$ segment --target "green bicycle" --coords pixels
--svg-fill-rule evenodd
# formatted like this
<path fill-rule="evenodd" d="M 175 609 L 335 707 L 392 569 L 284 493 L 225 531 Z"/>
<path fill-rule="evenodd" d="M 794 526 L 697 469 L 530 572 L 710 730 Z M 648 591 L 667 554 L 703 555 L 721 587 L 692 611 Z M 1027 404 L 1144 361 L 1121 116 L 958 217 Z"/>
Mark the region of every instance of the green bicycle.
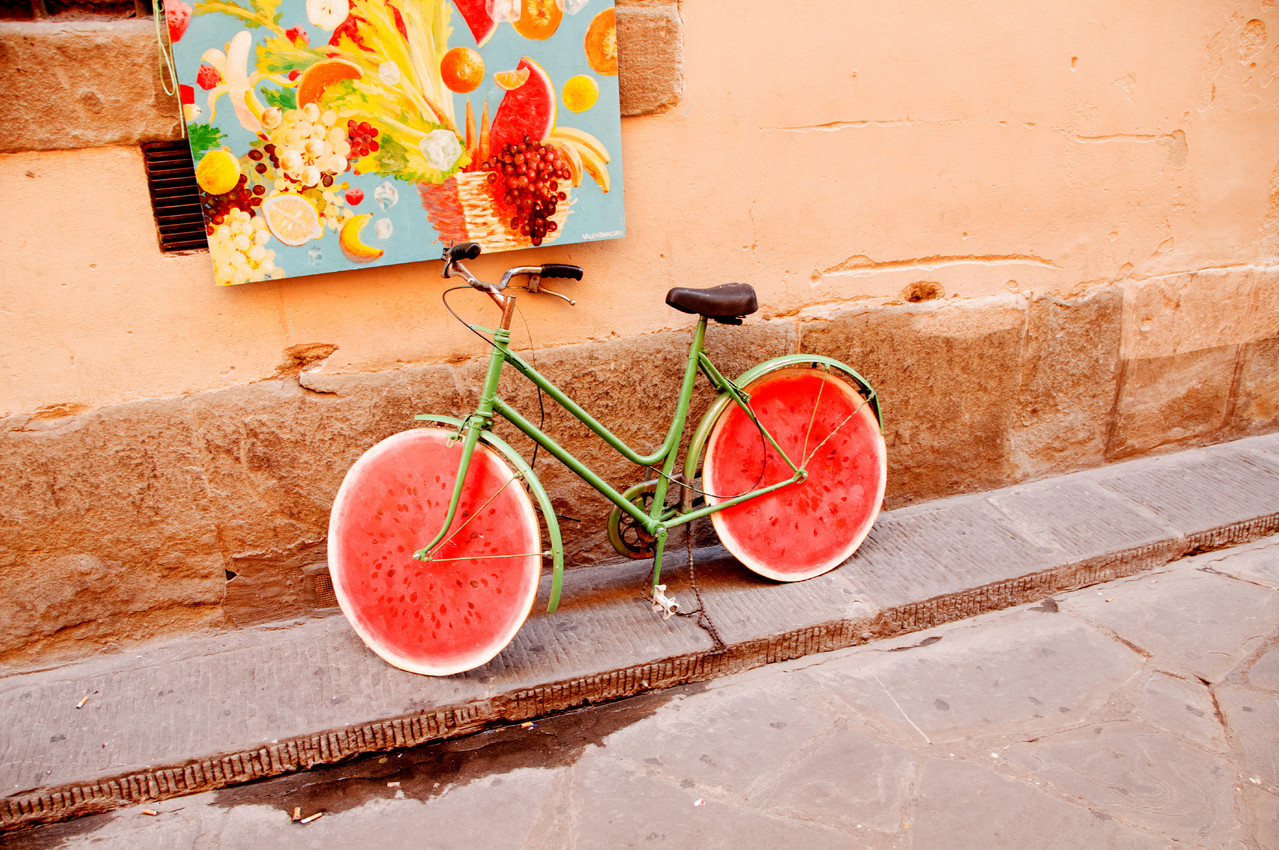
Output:
<path fill-rule="evenodd" d="M 559 264 L 511 267 L 496 285 L 481 281 L 463 265 L 480 254 L 479 245 L 464 242 L 444 251 L 443 278 L 457 277 L 488 296 L 502 313 L 497 329 L 467 324 L 493 347 L 478 405 L 468 417 L 418 415 L 428 425 L 393 435 L 366 451 L 349 470 L 334 502 L 328 531 L 330 572 L 341 609 L 364 642 L 387 662 L 411 672 L 441 676 L 470 670 L 490 661 L 510 642 L 531 611 L 546 553 L 553 565 L 549 612 L 559 606 L 564 560 L 559 525 L 548 494 L 526 459 L 491 431 L 495 416 L 505 419 L 612 502 L 608 536 L 620 554 L 653 560 L 651 595 L 668 614 L 675 609 L 658 582 L 669 530 L 707 516 L 726 549 L 750 570 L 776 581 L 799 581 L 827 572 L 847 560 L 866 537 L 881 507 L 886 485 L 886 456 L 879 400 L 867 381 L 846 365 L 827 357 L 800 353 L 763 362 L 732 381 L 720 373 L 702 347 L 709 320 L 735 326 L 758 308 L 753 288 L 736 282 L 706 289 L 673 288 L 665 300 L 674 309 L 698 317 L 676 406 L 665 441 L 653 453 L 640 453 L 607 429 L 509 347 L 515 296 L 507 290 L 514 279 L 524 277 L 526 290 L 576 302 L 541 285 L 545 278 L 582 279 L 581 267 Z M 509 365 L 631 463 L 655 475 L 620 492 L 498 396 L 499 377 Z M 701 374 L 717 395 L 691 435 L 681 474 L 676 468 L 697 376 Z M 544 553 L 538 514 L 546 526 L 549 552 Z"/>

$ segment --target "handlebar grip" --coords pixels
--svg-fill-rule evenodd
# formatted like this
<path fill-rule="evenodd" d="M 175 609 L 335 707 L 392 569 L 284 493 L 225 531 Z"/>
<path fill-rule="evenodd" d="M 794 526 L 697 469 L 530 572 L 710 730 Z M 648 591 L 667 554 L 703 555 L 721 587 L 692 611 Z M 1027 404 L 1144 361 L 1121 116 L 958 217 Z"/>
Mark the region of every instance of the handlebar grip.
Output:
<path fill-rule="evenodd" d="M 446 251 L 446 259 L 451 262 L 462 260 L 472 260 L 478 258 L 481 253 L 481 247 L 478 243 L 472 242 L 464 242 L 450 247 Z"/>
<path fill-rule="evenodd" d="M 562 278 L 568 278 L 576 280 L 581 280 L 583 276 L 583 269 L 577 265 L 551 263 L 541 265 L 541 277 Z"/>

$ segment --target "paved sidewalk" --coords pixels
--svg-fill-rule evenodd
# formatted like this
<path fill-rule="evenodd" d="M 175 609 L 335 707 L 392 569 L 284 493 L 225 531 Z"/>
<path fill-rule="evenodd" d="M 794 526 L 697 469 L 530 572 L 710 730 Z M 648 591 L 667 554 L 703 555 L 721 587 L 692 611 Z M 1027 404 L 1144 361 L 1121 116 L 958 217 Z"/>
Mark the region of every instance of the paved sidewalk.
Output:
<path fill-rule="evenodd" d="M 1279 532 L 1279 434 L 1149 459 L 885 513 L 858 555 L 835 572 L 800 584 L 778 585 L 757 579 L 715 551 L 700 553 L 697 583 L 729 649 L 715 653 L 709 635 L 689 619 L 660 620 L 638 596 L 645 567 L 629 564 L 569 573 L 561 611 L 548 617 L 541 605 L 508 649 L 485 668 L 447 679 L 424 678 L 392 669 L 365 649 L 339 616 L 104 656 L 84 663 L 0 679 L 0 715 L 7 723 L 0 749 L 0 827 L 10 828 L 184 795 L 333 762 L 364 752 L 425 743 L 577 706 L 716 678 L 766 664 L 902 635 L 989 612 L 1060 597 L 1061 593 L 1158 568 L 1189 555 Z M 1214 686 L 1221 712 L 1232 725 L 1274 729 L 1276 698 L 1250 712 L 1240 702 L 1231 716 L 1229 674 L 1252 644 L 1214 645 L 1218 630 L 1241 625 L 1206 602 L 1205 582 L 1223 580 L 1196 567 L 1173 568 L 1194 577 L 1174 601 L 1139 601 L 1125 607 L 1075 593 L 1063 632 L 1038 643 L 1044 654 L 1021 659 L 1032 682 L 1018 729 L 1061 730 L 1057 755 L 1041 764 L 1042 746 L 1023 735 L 1014 753 L 1020 770 L 1089 800 L 1083 779 L 1104 767 L 1089 763 L 1092 747 L 1047 721 L 1062 707 L 1088 713 L 1103 704 L 1086 695 L 1101 687 L 1087 663 L 1045 676 L 1047 653 L 1079 650 L 1108 676 L 1124 664 L 1153 684 L 1137 699 L 1164 704 L 1197 677 Z M 988 690 L 1009 687 L 1007 677 L 963 686 L 960 701 L 911 689 L 914 673 L 885 669 L 849 692 L 883 696 L 858 708 L 892 717 L 891 704 L 921 742 L 962 741 L 985 720 L 981 708 L 957 708 Z M 965 761 L 936 766 L 917 790 L 996 791 L 1010 775 L 973 773 Z M 1120 724 L 1095 733 L 1130 755 L 1163 765 L 1166 752 Z M 854 736 L 844 746 L 868 783 L 882 781 L 872 756 L 883 749 Z M 1263 735 L 1253 777 L 1275 788 L 1273 736 Z M 743 786 L 802 807 L 804 797 L 761 776 Z M 1015 623 L 991 646 L 1015 654 L 1024 641 Z M 686 571 L 669 570 L 671 590 L 689 602 Z M 1201 801 L 1175 797 L 1157 810 L 1202 809 Z M 1034 619 L 1060 602 L 1007 616 Z M 1275 631 L 1273 601 L 1258 616 Z M 748 777 L 756 759 L 747 753 L 737 763 Z M 802 718 L 806 699 L 800 694 L 788 709 Z M 1274 655 L 1262 664 L 1262 677 L 1274 675 Z M 1182 829 L 1174 823 L 1150 828 L 1167 835 Z M 1192 836 L 1217 827 L 1200 819 Z M 914 651 L 884 658 L 930 658 Z M 862 824 L 889 836 L 887 825 Z M 835 784 L 822 793 L 846 794 Z"/>
<path fill-rule="evenodd" d="M 894 848 L 990 850 L 1195 847 L 1273 850 L 1279 840 L 1279 536 L 1193 557 L 1135 576 L 899 638 L 787 662 L 451 741 L 11 834 L 14 850 L 328 848 L 376 843 L 381 848 L 493 847 L 550 850 L 632 847 Z"/>

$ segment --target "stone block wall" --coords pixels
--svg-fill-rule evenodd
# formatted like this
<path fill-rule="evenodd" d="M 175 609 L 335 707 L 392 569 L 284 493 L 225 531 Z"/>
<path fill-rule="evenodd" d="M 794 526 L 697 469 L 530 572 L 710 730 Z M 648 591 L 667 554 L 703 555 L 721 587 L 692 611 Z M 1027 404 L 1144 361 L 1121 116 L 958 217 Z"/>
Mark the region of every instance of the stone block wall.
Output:
<path fill-rule="evenodd" d="M 158 54 L 156 29 L 152 19 L 86 20 L 75 17 L 33 21 L 4 20 L 0 14 L 0 66 L 6 69 L 0 81 L 0 153 L 125 145 L 182 138 L 177 96 L 167 94 Z M 624 117 L 658 113 L 676 104 L 682 91 L 683 61 L 682 27 L 676 0 L 619 0 L 617 7 L 621 109 Z M 150 74 L 137 74 L 139 68 L 152 69 Z"/>
<path fill-rule="evenodd" d="M 462 413 L 474 404 L 484 360 L 336 376 L 303 369 L 234 389 L 0 421 L 0 578 L 0 664 L 19 666 L 155 637 L 319 614 L 307 577 L 324 560 L 328 509 L 345 471 L 367 446 L 413 424 L 416 412 Z M 849 362 L 876 386 L 884 406 L 890 467 L 887 508 L 998 486 L 1157 452 L 1279 429 L 1279 322 L 1279 269 L 1249 269 L 1108 284 L 1072 298 L 1020 295 L 887 303 L 770 320 L 751 319 L 742 328 L 712 327 L 707 348 L 728 375 L 759 361 L 790 352 L 822 353 Z M 648 451 L 662 441 L 691 334 L 690 330 L 545 350 L 534 361 L 604 424 L 636 447 Z M 543 453 L 536 467 L 561 514 L 570 569 L 616 557 L 604 534 L 609 504 Z M 546 430 L 622 489 L 640 475 L 563 413 L 546 406 Z M 501 389 L 529 418 L 539 419 L 536 394 L 513 374 Z M 702 396 L 693 410 L 699 416 L 710 399 Z"/>

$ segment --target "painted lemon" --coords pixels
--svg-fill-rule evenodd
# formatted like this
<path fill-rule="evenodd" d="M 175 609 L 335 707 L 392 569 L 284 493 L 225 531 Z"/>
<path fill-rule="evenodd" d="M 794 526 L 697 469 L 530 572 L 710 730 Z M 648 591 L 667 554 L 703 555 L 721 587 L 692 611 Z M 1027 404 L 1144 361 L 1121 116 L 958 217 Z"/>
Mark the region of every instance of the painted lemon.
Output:
<path fill-rule="evenodd" d="M 201 189 L 210 194 L 219 195 L 229 192 L 238 184 L 241 173 L 238 161 L 229 151 L 219 149 L 206 152 L 196 167 L 196 180 Z"/>
<path fill-rule="evenodd" d="M 583 112 L 593 107 L 598 100 L 599 92 L 599 86 L 595 79 L 586 75 L 575 75 L 565 82 L 562 93 L 562 97 L 565 107 L 574 112 Z"/>
<path fill-rule="evenodd" d="M 364 243 L 361 238 L 361 232 L 363 228 L 373 217 L 373 213 L 363 213 L 355 216 L 345 222 L 340 230 L 339 239 L 339 244 L 344 255 L 354 262 L 370 262 L 383 257 L 384 249 L 375 248 Z"/>
<path fill-rule="evenodd" d="M 324 230 L 315 207 L 304 197 L 291 193 L 277 193 L 263 200 L 261 208 L 270 232 L 283 244 L 296 247 L 304 244 L 323 235 Z"/>

